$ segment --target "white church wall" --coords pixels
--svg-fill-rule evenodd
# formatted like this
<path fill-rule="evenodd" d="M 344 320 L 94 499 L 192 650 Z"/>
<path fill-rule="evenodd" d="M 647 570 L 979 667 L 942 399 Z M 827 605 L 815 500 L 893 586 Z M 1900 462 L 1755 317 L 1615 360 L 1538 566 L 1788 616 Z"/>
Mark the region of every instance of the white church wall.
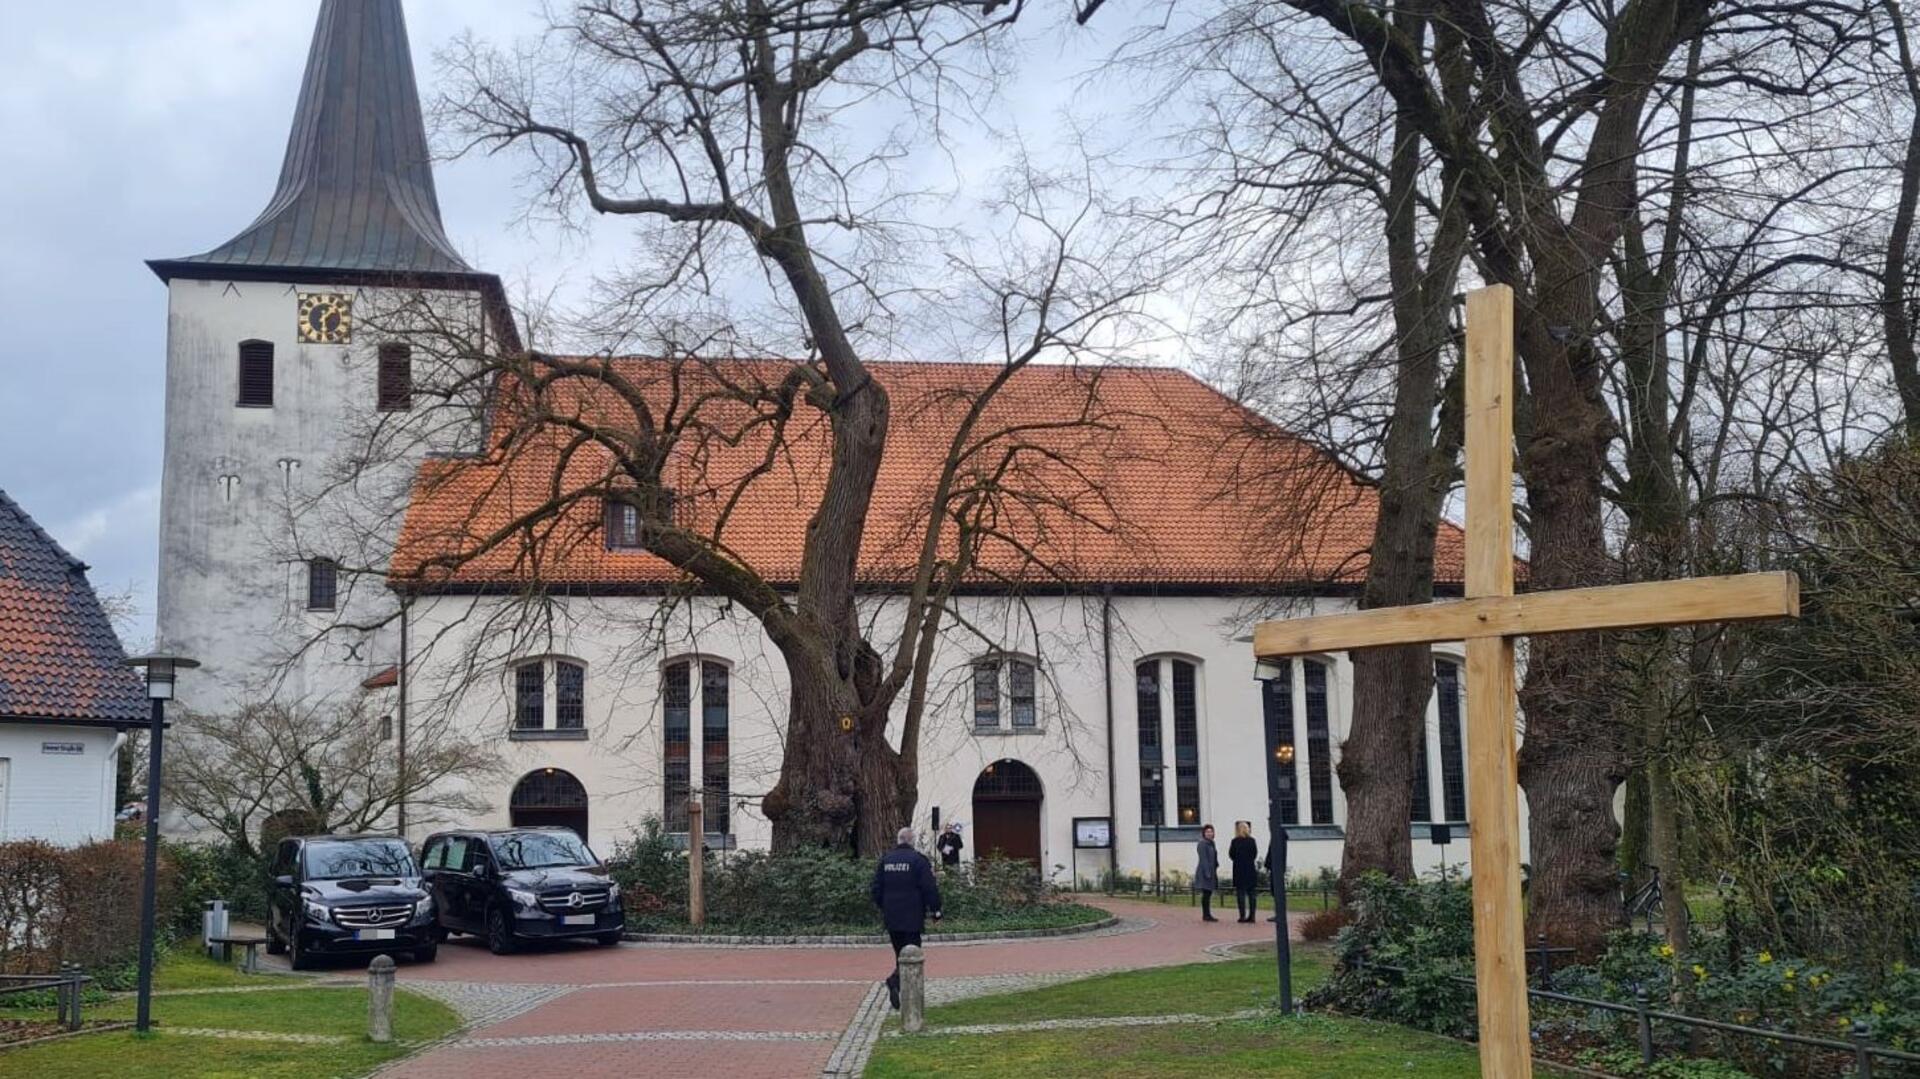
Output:
<path fill-rule="evenodd" d="M 1155 847 L 1141 812 L 1134 666 L 1140 658 L 1178 654 L 1197 664 L 1202 820 L 1216 824 L 1223 847 L 1235 819 L 1251 820 L 1263 851 L 1267 843 L 1266 758 L 1259 689 L 1237 599 L 1205 596 L 1117 596 L 1111 600 L 1111 678 L 1103 678 L 1100 597 L 1049 596 L 1010 601 L 1002 597 L 966 597 L 959 602 L 967 630 L 951 628 L 934 653 L 923 723 L 920 788 L 913 826 L 930 833 L 934 806 L 944 821 L 973 821 L 973 784 L 987 766 L 1009 757 L 1033 768 L 1045 790 L 1040 809 L 1042 865 L 1060 882 L 1097 879 L 1109 856 L 1072 848 L 1073 817 L 1112 817 L 1118 868 L 1151 877 Z M 555 767 L 575 774 L 590 795 L 589 840 L 603 853 L 663 807 L 660 672 L 664 663 L 688 655 L 712 657 L 731 666 L 732 833 L 740 847 L 765 847 L 772 832 L 757 803 L 777 779 L 788 682 L 782 660 L 754 620 L 727 604 L 703 598 L 680 602 L 664 617 L 659 599 L 644 597 L 567 598 L 543 605 L 537 618 L 511 598 L 425 597 L 414 608 L 413 708 L 417 714 L 446 714 L 501 748 L 503 774 L 484 785 L 494 808 L 475 825 L 506 826 L 513 782 L 538 768 Z M 511 735 L 512 662 L 542 655 L 569 656 L 585 665 L 585 739 Z M 971 663 L 991 651 L 1035 658 L 1041 666 L 1035 730 L 975 731 L 970 692 Z M 1296 875 L 1338 867 L 1346 809 L 1335 778 L 1332 822 L 1291 830 L 1290 867 Z M 1327 658 L 1332 772 L 1351 717 L 1352 669 L 1345 655 Z M 1163 827 L 1159 853 L 1163 870 L 1192 871 L 1194 831 Z M 1432 872 L 1443 857 L 1457 871 L 1467 859 L 1464 830 L 1443 853 L 1432 847 L 1422 826 L 1413 843 L 1416 868 Z M 888 627 L 899 600 L 875 600 L 864 613 L 872 625 Z M 1302 738 L 1300 820 L 1307 821 L 1311 751 Z M 1429 705 L 1428 738 L 1438 761 L 1437 710 Z M 903 695 L 888 734 L 896 745 L 905 705 Z M 1314 614 L 1343 609 L 1346 600 L 1320 600 Z M 1107 695 L 1112 694 L 1112 741 L 1109 747 Z M 1107 772 L 1110 747 L 1114 779 L 1110 797 Z"/>

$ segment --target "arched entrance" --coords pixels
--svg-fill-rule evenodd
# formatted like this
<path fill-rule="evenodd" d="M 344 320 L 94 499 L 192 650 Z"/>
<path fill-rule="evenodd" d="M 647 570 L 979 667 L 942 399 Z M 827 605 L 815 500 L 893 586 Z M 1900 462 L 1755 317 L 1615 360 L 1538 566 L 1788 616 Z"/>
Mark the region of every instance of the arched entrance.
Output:
<path fill-rule="evenodd" d="M 548 767 L 528 773 L 515 785 L 510 798 L 510 823 L 515 827 L 559 826 L 570 828 L 584 841 L 587 835 L 588 821 L 588 803 L 585 788 L 576 777 L 565 771 Z"/>
<path fill-rule="evenodd" d="M 972 846 L 977 856 L 997 855 L 1028 861 L 1037 870 L 1041 870 L 1041 810 L 1043 791 L 1039 777 L 1030 767 L 1019 761 L 1007 757 L 988 765 L 977 778 L 972 793 L 973 827 Z"/>

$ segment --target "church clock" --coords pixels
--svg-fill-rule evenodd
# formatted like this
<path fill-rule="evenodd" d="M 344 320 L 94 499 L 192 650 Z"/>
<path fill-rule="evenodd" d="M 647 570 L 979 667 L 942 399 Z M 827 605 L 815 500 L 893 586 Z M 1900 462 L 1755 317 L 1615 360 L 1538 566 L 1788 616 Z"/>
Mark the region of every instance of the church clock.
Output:
<path fill-rule="evenodd" d="M 299 339 L 305 343 L 344 344 L 351 340 L 351 297 L 338 293 L 299 293 L 298 301 Z"/>

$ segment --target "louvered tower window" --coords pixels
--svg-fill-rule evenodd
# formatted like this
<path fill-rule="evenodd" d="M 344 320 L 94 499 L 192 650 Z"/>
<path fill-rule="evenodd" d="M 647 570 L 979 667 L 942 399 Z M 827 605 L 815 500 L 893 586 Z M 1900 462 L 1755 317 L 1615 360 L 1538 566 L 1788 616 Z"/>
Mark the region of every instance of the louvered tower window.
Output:
<path fill-rule="evenodd" d="M 404 343 L 388 343 L 378 346 L 377 407 L 379 411 L 404 411 L 410 409 L 412 388 L 410 346 Z"/>
<path fill-rule="evenodd" d="M 274 351 L 271 341 L 250 340 L 239 343 L 237 407 L 272 408 L 274 401 Z"/>
<path fill-rule="evenodd" d="M 308 562 L 308 587 L 307 608 L 313 610 L 331 610 L 336 607 L 337 595 L 337 564 L 329 558 L 315 558 Z"/>

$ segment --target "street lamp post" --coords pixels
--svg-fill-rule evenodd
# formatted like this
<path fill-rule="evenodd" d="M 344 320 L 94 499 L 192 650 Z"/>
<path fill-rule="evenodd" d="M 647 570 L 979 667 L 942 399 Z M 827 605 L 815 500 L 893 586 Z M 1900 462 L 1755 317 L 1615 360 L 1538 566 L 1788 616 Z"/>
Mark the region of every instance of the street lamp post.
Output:
<path fill-rule="evenodd" d="M 1152 822 L 1154 838 L 1155 867 L 1154 878 L 1154 894 L 1157 898 L 1162 895 L 1161 874 L 1161 837 L 1160 833 L 1164 811 L 1164 791 L 1162 785 L 1165 769 L 1162 765 L 1143 765 L 1141 770 L 1145 777 L 1150 778 L 1160 804 L 1156 806 Z"/>
<path fill-rule="evenodd" d="M 1269 807 L 1269 853 L 1270 889 L 1273 896 L 1277 971 L 1281 1014 L 1292 1014 L 1290 938 L 1286 893 L 1288 842 L 1281 806 L 1282 797 L 1294 791 L 1296 750 L 1289 731 L 1281 731 L 1277 722 L 1267 721 L 1262 723 L 1266 734 Z M 1272 689 L 1271 682 L 1288 679 L 1287 659 L 1258 662 L 1255 679 L 1263 683 L 1263 698 Z"/>
<path fill-rule="evenodd" d="M 136 1031 L 145 1032 L 150 1028 L 150 1006 L 155 943 L 157 868 L 165 702 L 173 698 L 177 671 L 199 667 L 198 661 L 175 655 L 156 653 L 127 659 L 126 665 L 144 669 L 147 694 L 150 701 L 149 763 L 144 814 L 146 826 L 141 906 L 141 923 L 136 1020 Z"/>

